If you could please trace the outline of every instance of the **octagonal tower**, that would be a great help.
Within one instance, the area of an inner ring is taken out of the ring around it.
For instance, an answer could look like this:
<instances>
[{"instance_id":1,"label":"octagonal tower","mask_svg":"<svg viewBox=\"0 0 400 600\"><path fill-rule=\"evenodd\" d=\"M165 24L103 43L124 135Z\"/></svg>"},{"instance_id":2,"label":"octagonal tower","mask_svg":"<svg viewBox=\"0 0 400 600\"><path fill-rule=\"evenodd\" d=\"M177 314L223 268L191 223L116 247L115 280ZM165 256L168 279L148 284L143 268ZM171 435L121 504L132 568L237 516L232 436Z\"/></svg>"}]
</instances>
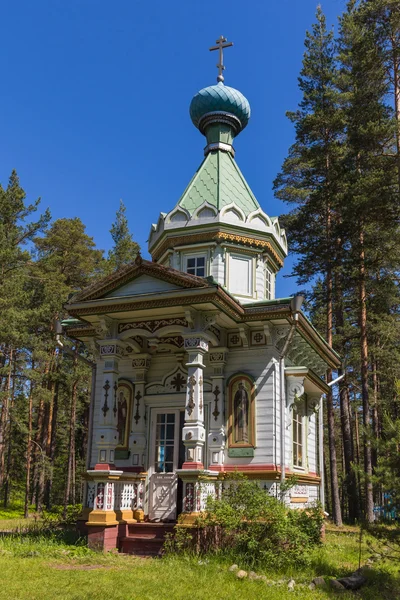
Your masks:
<instances>
[{"instance_id":1,"label":"octagonal tower","mask_svg":"<svg viewBox=\"0 0 400 600\"><path fill-rule=\"evenodd\" d=\"M169 213L161 213L157 223L152 225L149 240L149 250L154 261L197 276L211 277L243 303L275 298L275 277L287 254L287 242L285 232L281 229L277 218L271 218L263 211L235 161L234 139L248 124L250 117L250 104L241 92L225 85L220 81L215 85L204 88L193 97L190 107L190 115L193 123L206 138L207 143L204 149L205 158L176 205Z\"/></svg>"}]
</instances>

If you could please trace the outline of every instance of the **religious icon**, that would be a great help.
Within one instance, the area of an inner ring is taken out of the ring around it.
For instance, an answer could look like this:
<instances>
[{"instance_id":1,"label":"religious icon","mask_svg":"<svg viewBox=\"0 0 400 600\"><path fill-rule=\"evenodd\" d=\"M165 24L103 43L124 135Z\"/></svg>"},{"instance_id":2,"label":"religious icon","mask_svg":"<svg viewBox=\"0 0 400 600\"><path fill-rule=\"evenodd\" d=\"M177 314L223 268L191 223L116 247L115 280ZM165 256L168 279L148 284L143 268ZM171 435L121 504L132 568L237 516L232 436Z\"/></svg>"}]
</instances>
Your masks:
<instances>
[{"instance_id":1,"label":"religious icon","mask_svg":"<svg viewBox=\"0 0 400 600\"><path fill-rule=\"evenodd\" d=\"M249 417L249 398L243 381L240 381L234 397L234 442L243 442L248 443L249 439L248 435Z\"/></svg>"},{"instance_id":2,"label":"religious icon","mask_svg":"<svg viewBox=\"0 0 400 600\"><path fill-rule=\"evenodd\" d=\"M231 379L229 383L228 389L230 404L229 446L254 446L254 409L253 405L254 397L254 384L251 378L244 374L238 374Z\"/></svg>"},{"instance_id":3,"label":"religious icon","mask_svg":"<svg viewBox=\"0 0 400 600\"><path fill-rule=\"evenodd\" d=\"M120 391L118 399L117 416L118 445L124 445L125 439L125 433L127 421L127 402L123 391Z\"/></svg>"}]
</instances>

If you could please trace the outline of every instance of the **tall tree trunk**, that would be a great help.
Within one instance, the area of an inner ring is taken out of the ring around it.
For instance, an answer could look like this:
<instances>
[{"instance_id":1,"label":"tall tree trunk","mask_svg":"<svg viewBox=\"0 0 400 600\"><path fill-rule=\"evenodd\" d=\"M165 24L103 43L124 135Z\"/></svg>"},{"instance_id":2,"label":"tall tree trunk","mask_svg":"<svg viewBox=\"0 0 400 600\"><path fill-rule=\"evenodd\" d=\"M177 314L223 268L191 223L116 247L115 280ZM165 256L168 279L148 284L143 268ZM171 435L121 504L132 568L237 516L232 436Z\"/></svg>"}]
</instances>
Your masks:
<instances>
[{"instance_id":1,"label":"tall tree trunk","mask_svg":"<svg viewBox=\"0 0 400 600\"><path fill-rule=\"evenodd\" d=\"M74 495L74 468L75 446L75 429L76 413L77 393L78 379L74 379L72 386L71 395L70 420L69 421L69 441L68 462L67 475L64 498L64 508L63 515L66 519L68 505L71 495L71 485ZM74 366L74 373L76 373L77 363L77 350L75 351Z\"/></svg>"},{"instance_id":2,"label":"tall tree trunk","mask_svg":"<svg viewBox=\"0 0 400 600\"><path fill-rule=\"evenodd\" d=\"M12 379L10 401L9 419L7 431L8 431L7 440L7 462L5 478L3 506L7 508L9 501L11 485L11 476L12 456L13 434L13 414L15 399L16 372L17 364L16 362L17 358L17 354L15 351L13 359Z\"/></svg>"},{"instance_id":3,"label":"tall tree trunk","mask_svg":"<svg viewBox=\"0 0 400 600\"><path fill-rule=\"evenodd\" d=\"M48 453L50 465L50 470L48 478L46 483L45 502L47 510L51 508L54 464L55 456L56 452L57 430L58 400L59 396L59 381L57 380L55 384L54 398L53 403L52 417L51 432L51 436L48 449Z\"/></svg>"},{"instance_id":4,"label":"tall tree trunk","mask_svg":"<svg viewBox=\"0 0 400 600\"><path fill-rule=\"evenodd\" d=\"M350 399L348 385L346 377L340 383L340 406L341 428L343 444L344 464L344 485L348 501L348 517L350 522L353 523L359 518L359 500L357 490L357 484L355 472L353 467L354 457L354 452L351 422ZM344 320L342 294L343 294L343 288L341 280L341 273L337 272L335 280L335 318L336 328L341 340L339 353L344 357L346 354L346 341L344 337ZM345 371L339 367L337 376L341 376Z\"/></svg>"},{"instance_id":5,"label":"tall tree trunk","mask_svg":"<svg viewBox=\"0 0 400 600\"><path fill-rule=\"evenodd\" d=\"M7 431L9 416L10 397L9 396L11 385L11 380L13 360L13 349L10 349L9 354L8 374L4 384L3 393L3 404L0 419L0 489L3 488L5 475L5 455L7 439Z\"/></svg>"},{"instance_id":6,"label":"tall tree trunk","mask_svg":"<svg viewBox=\"0 0 400 600\"><path fill-rule=\"evenodd\" d=\"M331 495L332 499L332 519L337 526L342 526L342 518L340 501L338 477L337 472L337 463L335 421L335 417L333 401L333 392L331 388L326 395L327 411L328 437L330 468ZM333 310L332 295L333 287L332 272L329 266L326 277L327 311L327 340L328 344L332 345ZM332 382L332 369L327 370L327 383Z\"/></svg>"},{"instance_id":7,"label":"tall tree trunk","mask_svg":"<svg viewBox=\"0 0 400 600\"><path fill-rule=\"evenodd\" d=\"M326 395L328 434L328 438L330 465L330 474L332 505L332 516L334 523L338 526L342 526L342 515L340 502L339 487L337 469L337 456L335 443L336 439L335 428L335 415L333 401L333 391L331 387ZM327 262L325 283L326 285L326 340L331 347L333 343L333 276L332 263L329 258ZM326 207L326 232L327 250L330 251L331 242L332 214L329 200ZM329 183L330 167L329 156L326 156L326 163L327 195L329 198ZM327 383L329 384L332 380L332 369L327 370Z\"/></svg>"},{"instance_id":8,"label":"tall tree trunk","mask_svg":"<svg viewBox=\"0 0 400 600\"><path fill-rule=\"evenodd\" d=\"M33 414L33 384L31 378L30 382L30 386L28 404L28 435L27 439L26 460L25 492L24 513L24 517L27 518L29 513L30 487L31 462L32 454L32 440ZM34 364L32 362L32 369L34 368Z\"/></svg>"},{"instance_id":9,"label":"tall tree trunk","mask_svg":"<svg viewBox=\"0 0 400 600\"><path fill-rule=\"evenodd\" d=\"M367 317L366 294L366 275L365 260L364 237L363 227L361 225L359 236L360 251L359 258L359 293L360 349L361 371L361 389L363 408L363 420L364 432L363 436L364 456L365 486L365 516L367 523L372 523L374 520L373 488L371 479L372 475L372 461L370 435L370 413L369 396L368 373L369 364L368 359Z\"/></svg>"}]
</instances>

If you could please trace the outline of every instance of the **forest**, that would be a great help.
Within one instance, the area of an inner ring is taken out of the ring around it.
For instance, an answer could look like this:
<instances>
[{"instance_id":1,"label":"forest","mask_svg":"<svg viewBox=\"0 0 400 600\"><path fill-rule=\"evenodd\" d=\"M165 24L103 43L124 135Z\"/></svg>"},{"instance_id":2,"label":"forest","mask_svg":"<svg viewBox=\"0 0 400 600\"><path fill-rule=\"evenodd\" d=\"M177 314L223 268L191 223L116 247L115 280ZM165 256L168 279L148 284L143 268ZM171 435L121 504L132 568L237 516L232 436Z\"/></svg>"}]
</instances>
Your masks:
<instances>
[{"instance_id":1,"label":"forest","mask_svg":"<svg viewBox=\"0 0 400 600\"><path fill-rule=\"evenodd\" d=\"M327 510L336 524L374 521L382 507L395 510L400 501L400 326L399 321L400 297L400 3L396 0L350 0L335 29L328 28L321 6L317 10L315 23L306 35L302 69L298 81L302 101L287 114L294 128L294 141L273 184L275 196L284 202L288 211L282 216L295 262L292 274L308 299L306 307L313 324L343 358L342 368L326 375L328 381L344 376L326 397L325 460ZM107 255L98 249L79 218L52 220L49 211L41 212L39 200L30 205L15 170L0 191L0 502L6 507L14 497L24 500L26 517L32 505L38 513L57 505L77 504L82 501L91 382L91 350L64 338L58 346L53 323L68 316L62 307L70 295L133 260L140 250L130 231L122 201L110 231L114 245Z\"/></svg>"}]
</instances>

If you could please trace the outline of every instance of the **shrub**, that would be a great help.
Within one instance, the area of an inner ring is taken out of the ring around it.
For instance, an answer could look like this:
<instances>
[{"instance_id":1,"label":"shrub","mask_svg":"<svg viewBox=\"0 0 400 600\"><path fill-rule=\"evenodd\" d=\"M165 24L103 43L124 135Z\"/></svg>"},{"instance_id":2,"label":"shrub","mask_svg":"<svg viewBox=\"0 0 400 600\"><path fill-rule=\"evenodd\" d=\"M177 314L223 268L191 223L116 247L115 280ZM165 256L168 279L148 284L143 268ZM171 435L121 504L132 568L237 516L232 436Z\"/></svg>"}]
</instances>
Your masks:
<instances>
[{"instance_id":1,"label":"shrub","mask_svg":"<svg viewBox=\"0 0 400 600\"><path fill-rule=\"evenodd\" d=\"M259 482L249 480L239 474L235 474L225 482L220 498L208 498L206 512L200 516L196 524L197 534L195 538L197 552L212 551L231 556L235 560L249 566L266 565L281 568L291 565L304 565L308 563L308 553L305 551L320 542L322 522L322 512L319 506L304 510L290 510L284 504L260 487Z\"/></svg>"}]
</instances>

